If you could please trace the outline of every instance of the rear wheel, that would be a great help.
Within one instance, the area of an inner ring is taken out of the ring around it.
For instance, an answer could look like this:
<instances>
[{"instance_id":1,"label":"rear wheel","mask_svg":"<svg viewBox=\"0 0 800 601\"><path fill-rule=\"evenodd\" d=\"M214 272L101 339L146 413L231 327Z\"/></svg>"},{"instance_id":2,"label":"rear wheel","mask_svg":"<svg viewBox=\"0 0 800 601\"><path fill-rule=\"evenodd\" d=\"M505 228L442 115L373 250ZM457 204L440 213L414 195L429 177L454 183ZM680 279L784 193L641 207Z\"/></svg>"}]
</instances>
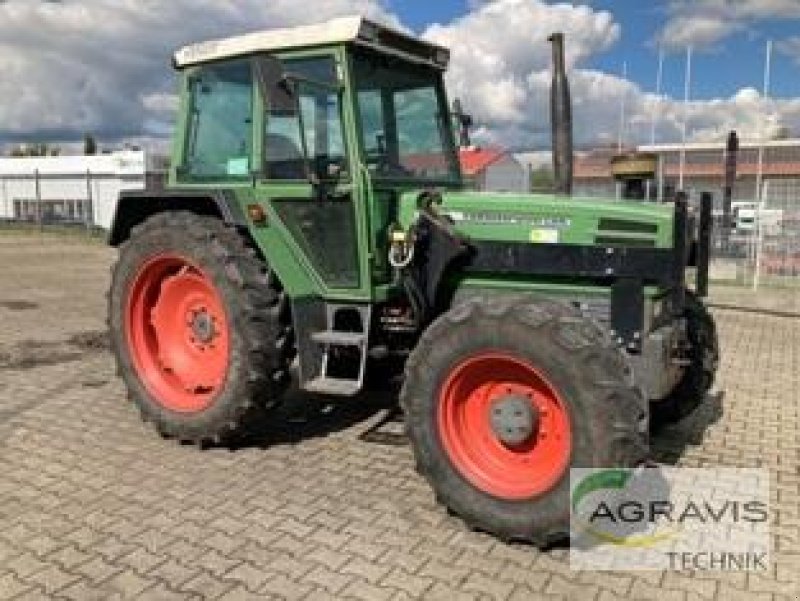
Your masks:
<instances>
[{"instance_id":1,"label":"rear wheel","mask_svg":"<svg viewBox=\"0 0 800 601\"><path fill-rule=\"evenodd\" d=\"M569 524L569 467L634 466L647 459L647 403L633 383L627 360L603 331L568 306L531 297L474 297L450 310L430 326L409 359L401 399L419 471L428 479L439 501L463 518L469 525L507 539L546 545L567 536Z\"/></svg>"},{"instance_id":2,"label":"rear wheel","mask_svg":"<svg viewBox=\"0 0 800 601\"><path fill-rule=\"evenodd\" d=\"M114 269L109 300L110 335L121 375L144 418L154 422L161 433L191 441L218 441L231 437L260 412L276 403L288 379L288 365L291 334L285 309L286 301L269 269L239 235L214 218L179 212L157 214L133 230L131 237L121 248L119 260Z\"/></svg>"}]
</instances>

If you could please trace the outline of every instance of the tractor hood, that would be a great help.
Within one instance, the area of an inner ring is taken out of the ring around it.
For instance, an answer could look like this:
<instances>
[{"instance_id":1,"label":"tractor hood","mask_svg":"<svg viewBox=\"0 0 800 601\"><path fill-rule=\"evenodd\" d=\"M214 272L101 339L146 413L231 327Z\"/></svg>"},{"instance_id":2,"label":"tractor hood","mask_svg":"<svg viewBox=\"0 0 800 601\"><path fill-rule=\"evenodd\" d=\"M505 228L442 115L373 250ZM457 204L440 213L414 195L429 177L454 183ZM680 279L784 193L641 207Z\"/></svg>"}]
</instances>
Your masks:
<instances>
[{"instance_id":1,"label":"tractor hood","mask_svg":"<svg viewBox=\"0 0 800 601\"><path fill-rule=\"evenodd\" d=\"M447 191L442 193L442 202L437 211L449 216L459 232L474 240L560 244L672 248L674 211L672 204L659 205L639 202L557 197L548 195L536 195ZM401 202L401 225L407 229L415 219L420 191L404 193Z\"/></svg>"}]
</instances>

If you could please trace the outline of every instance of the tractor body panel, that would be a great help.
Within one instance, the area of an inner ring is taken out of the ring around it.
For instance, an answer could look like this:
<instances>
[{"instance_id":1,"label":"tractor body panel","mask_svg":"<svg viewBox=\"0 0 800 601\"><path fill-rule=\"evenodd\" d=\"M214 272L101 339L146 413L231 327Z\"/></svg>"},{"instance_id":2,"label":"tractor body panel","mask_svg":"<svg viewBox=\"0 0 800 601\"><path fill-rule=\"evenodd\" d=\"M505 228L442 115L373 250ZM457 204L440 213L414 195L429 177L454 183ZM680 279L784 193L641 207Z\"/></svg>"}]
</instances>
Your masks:
<instances>
[{"instance_id":1,"label":"tractor body panel","mask_svg":"<svg viewBox=\"0 0 800 601\"><path fill-rule=\"evenodd\" d=\"M553 196L459 191L442 193L441 211L452 219L457 229L471 239L542 244L560 244L668 248L672 246L674 212L671 206L608 200L571 198ZM408 226L415 218L416 194L410 193L403 196L401 223Z\"/></svg>"}]
</instances>

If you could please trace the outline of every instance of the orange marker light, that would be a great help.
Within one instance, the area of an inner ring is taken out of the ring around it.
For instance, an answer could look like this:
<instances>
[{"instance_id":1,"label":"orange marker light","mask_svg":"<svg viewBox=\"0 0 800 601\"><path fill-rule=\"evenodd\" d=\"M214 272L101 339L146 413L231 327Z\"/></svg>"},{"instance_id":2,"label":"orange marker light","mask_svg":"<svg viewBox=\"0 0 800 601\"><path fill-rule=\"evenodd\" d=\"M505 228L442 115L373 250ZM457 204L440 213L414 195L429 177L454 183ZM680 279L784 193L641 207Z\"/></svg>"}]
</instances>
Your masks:
<instances>
[{"instance_id":1,"label":"orange marker light","mask_svg":"<svg viewBox=\"0 0 800 601\"><path fill-rule=\"evenodd\" d=\"M247 211L249 219L257 226L263 226L267 225L268 219L266 213L261 205L257 204L251 204L247 206Z\"/></svg>"}]
</instances>

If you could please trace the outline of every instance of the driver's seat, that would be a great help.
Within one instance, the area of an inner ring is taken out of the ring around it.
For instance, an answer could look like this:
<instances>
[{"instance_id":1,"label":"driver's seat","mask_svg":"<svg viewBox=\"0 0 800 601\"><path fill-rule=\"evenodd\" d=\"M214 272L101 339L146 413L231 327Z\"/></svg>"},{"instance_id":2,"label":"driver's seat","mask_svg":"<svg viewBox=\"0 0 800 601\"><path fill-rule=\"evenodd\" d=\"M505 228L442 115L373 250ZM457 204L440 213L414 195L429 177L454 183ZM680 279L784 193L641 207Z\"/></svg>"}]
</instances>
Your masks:
<instances>
[{"instance_id":1,"label":"driver's seat","mask_svg":"<svg viewBox=\"0 0 800 601\"><path fill-rule=\"evenodd\" d=\"M265 140L265 171L268 178L274 180L305 180L307 177L305 160L302 152L295 142L287 136L281 134L267 133Z\"/></svg>"}]
</instances>

